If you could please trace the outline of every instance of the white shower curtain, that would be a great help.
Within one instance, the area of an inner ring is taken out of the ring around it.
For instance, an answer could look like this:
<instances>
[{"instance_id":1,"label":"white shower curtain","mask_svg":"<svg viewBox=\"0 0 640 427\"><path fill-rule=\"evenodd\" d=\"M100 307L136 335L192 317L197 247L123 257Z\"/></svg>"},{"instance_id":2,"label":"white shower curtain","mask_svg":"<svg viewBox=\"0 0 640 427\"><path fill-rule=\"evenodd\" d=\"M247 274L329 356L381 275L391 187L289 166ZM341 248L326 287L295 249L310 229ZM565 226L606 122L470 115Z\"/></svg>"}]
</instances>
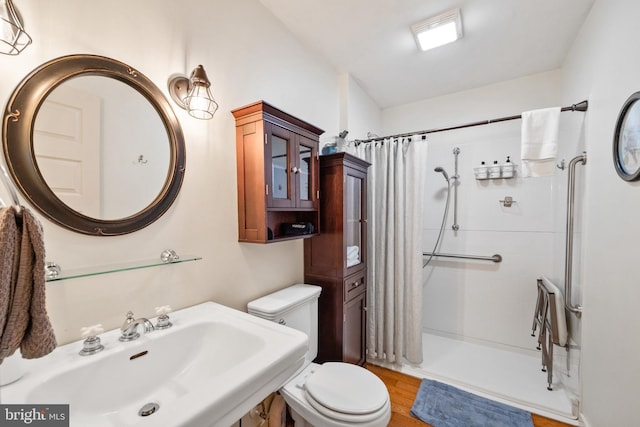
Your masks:
<instances>
[{"instance_id":1,"label":"white shower curtain","mask_svg":"<svg viewBox=\"0 0 640 427\"><path fill-rule=\"evenodd\" d=\"M368 216L367 260L368 302L367 350L369 358L394 363L403 363L403 356L409 363L418 364L422 362L422 250L421 242L423 194L427 152L426 142L417 137L397 139L391 139L348 147L348 151L371 163L368 174Z\"/></svg>"}]
</instances>

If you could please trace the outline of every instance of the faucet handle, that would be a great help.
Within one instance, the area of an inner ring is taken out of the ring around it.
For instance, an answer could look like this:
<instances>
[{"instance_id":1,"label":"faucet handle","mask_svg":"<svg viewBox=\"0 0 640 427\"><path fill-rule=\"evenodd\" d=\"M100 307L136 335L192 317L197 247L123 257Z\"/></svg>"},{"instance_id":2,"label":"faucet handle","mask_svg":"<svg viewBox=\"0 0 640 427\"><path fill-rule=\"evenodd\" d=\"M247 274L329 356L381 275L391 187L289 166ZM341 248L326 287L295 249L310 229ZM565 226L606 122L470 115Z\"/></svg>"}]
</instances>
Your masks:
<instances>
[{"instance_id":1,"label":"faucet handle","mask_svg":"<svg viewBox=\"0 0 640 427\"><path fill-rule=\"evenodd\" d=\"M159 316L155 328L158 329L166 329L172 326L172 324L169 320L168 314L173 310L171 308L168 304L163 306L155 307L156 314Z\"/></svg>"},{"instance_id":2,"label":"faucet handle","mask_svg":"<svg viewBox=\"0 0 640 427\"><path fill-rule=\"evenodd\" d=\"M104 346L100 343L100 338L96 336L104 331L102 324L97 324L90 326L81 328L81 334L83 338L86 338L83 344L83 349L78 353L82 356L86 356L94 354L99 352L103 350Z\"/></svg>"},{"instance_id":3,"label":"faucet handle","mask_svg":"<svg viewBox=\"0 0 640 427\"><path fill-rule=\"evenodd\" d=\"M99 334L103 333L104 329L101 324L95 324L97 325L86 326L88 327L83 327L80 329L81 333L82 338L88 338L95 337Z\"/></svg>"},{"instance_id":4,"label":"faucet handle","mask_svg":"<svg viewBox=\"0 0 640 427\"><path fill-rule=\"evenodd\" d=\"M163 305L165 306L161 306L155 307L155 308L156 315L163 316L161 315L166 315L171 312L172 312L172 308L168 305Z\"/></svg>"}]
</instances>

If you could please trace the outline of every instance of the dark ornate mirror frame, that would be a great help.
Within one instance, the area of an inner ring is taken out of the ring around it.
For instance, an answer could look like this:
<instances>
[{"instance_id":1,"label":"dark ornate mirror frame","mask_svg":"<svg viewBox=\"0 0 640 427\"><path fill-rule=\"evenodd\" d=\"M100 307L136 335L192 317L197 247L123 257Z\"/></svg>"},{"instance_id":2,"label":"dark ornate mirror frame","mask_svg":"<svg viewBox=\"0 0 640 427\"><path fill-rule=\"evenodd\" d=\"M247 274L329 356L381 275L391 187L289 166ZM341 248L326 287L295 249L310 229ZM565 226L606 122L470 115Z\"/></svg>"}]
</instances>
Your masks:
<instances>
[{"instance_id":1,"label":"dark ornate mirror frame","mask_svg":"<svg viewBox=\"0 0 640 427\"><path fill-rule=\"evenodd\" d=\"M630 171L624 161L620 151L622 139L625 128L627 115L630 114L632 108L636 102L640 102L640 92L636 92L627 99L622 107L618 117L615 129L613 144L613 158L616 171L620 178L626 181L635 181L640 179L640 167L634 170ZM636 143L640 145L640 142Z\"/></svg>"},{"instance_id":2,"label":"dark ornate mirror frame","mask_svg":"<svg viewBox=\"0 0 640 427\"><path fill-rule=\"evenodd\" d=\"M90 235L106 236L127 234L143 228L160 218L169 208L177 196L183 181L185 169L185 152L184 137L178 120L168 101L155 84L140 72L123 63L106 57L91 55L69 55L52 60L38 67L23 79L9 99L3 118L3 147L8 169L23 195L45 216L57 224L73 231ZM170 160L167 178L159 194L145 209L126 218L111 220L104 220L88 217L70 208L55 195L44 179L37 165L33 147L33 133L35 118L43 102L52 90L68 79L86 75L102 76L116 79L130 86L144 96L153 106L159 115L166 129L170 146Z\"/></svg>"}]
</instances>

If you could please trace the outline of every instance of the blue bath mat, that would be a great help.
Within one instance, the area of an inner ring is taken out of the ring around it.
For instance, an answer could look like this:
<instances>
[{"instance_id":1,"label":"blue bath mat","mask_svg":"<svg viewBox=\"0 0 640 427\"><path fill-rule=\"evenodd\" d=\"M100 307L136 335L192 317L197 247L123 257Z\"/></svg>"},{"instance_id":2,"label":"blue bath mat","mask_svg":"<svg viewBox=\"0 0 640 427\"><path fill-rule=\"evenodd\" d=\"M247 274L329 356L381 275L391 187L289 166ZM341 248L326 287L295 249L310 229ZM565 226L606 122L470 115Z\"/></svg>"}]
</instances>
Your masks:
<instances>
[{"instance_id":1,"label":"blue bath mat","mask_svg":"<svg viewBox=\"0 0 640 427\"><path fill-rule=\"evenodd\" d=\"M411 412L413 416L435 427L533 427L531 416L529 412L487 399L459 389L449 385L435 381L423 379L415 399Z\"/></svg>"}]
</instances>

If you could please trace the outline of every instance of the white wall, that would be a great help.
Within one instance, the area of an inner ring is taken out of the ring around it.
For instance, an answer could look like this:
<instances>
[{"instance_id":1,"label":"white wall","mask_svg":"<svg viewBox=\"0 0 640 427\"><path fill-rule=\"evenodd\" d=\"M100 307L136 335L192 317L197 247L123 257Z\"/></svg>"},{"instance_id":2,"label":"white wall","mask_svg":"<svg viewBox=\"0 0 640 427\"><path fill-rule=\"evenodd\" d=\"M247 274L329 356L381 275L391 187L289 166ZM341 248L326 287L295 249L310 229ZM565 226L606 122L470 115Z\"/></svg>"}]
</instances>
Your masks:
<instances>
[{"instance_id":1,"label":"white wall","mask_svg":"<svg viewBox=\"0 0 640 427\"><path fill-rule=\"evenodd\" d=\"M640 289L636 265L635 241L640 234L640 225L637 220L640 209L640 183L626 183L617 176L612 162L612 143L617 116L626 99L633 93L640 90L640 59L636 54L640 34L637 24L640 13L640 3L628 0L597 0L563 68L563 99L568 100L578 96L588 95L590 103L584 135L589 160L585 168L586 175L583 230L582 277L584 311L582 337L582 410L587 425L595 427L637 425L637 405L640 388L640 369L638 365L640 320L637 307L640 300Z\"/></svg>"},{"instance_id":2,"label":"white wall","mask_svg":"<svg viewBox=\"0 0 640 427\"><path fill-rule=\"evenodd\" d=\"M640 370L637 363L640 345L634 334L640 327L636 308L640 295L635 266L634 238L640 234L636 213L640 210L640 184L623 182L615 173L611 147L616 119L625 100L640 88L637 71L640 67L640 59L632 53L639 36L636 23L640 13L640 3L622 0L597 0L561 71L543 74L383 111L384 134L405 132L512 114L519 111L553 105L566 105L589 99L588 113L563 113L561 123L561 142L558 157L568 160L584 150L588 153L587 166L577 168L577 204L574 265L574 302L585 306L582 321L569 316L570 326L582 352L580 371L582 417L586 425L594 427L635 425L637 418L635 405L640 387ZM436 315L426 315L425 326L435 323L440 330L472 337L522 344L530 318L530 291L515 289L532 284L531 278L543 271L555 281L563 285L566 172L557 172L553 179L543 178L533 185L521 179L487 184L473 183L470 167L480 160L503 156L516 149L511 140L519 140L518 125L497 124L470 131L431 135L433 153L427 166L430 170L441 161L448 170L452 170L451 146L461 146L460 223L465 244L448 230L442 250L487 253L501 251L506 261L498 267L475 267L456 262L439 262L442 271L429 273L424 294L439 301L453 301L454 313L431 305ZM435 176L426 191L439 204L434 212L427 212L425 238L434 241L443 202L443 178ZM518 209L507 212L495 205L496 197L505 194L513 192ZM535 215L534 203L549 204L551 211ZM523 313L505 313L505 303L520 305ZM472 146L488 140L492 141L488 153ZM507 326L493 320L506 318L513 325ZM575 373L569 386L579 385Z\"/></svg>"},{"instance_id":3,"label":"white wall","mask_svg":"<svg viewBox=\"0 0 640 427\"><path fill-rule=\"evenodd\" d=\"M536 301L536 279L544 273L562 289L564 274L564 232L566 220L566 171L556 170L554 177L526 178L519 177L521 121L517 120L428 135L427 185L425 189L423 248L427 253L433 251L442 220L446 199L446 180L432 170L437 166L444 167L451 177L454 173L453 147L459 147L458 222L461 230L453 232L453 193L440 252L489 256L498 253L504 258L500 264L435 257L424 270L424 291L423 328L437 333L533 353L537 343L530 335L533 313ZM578 93L571 102L561 100L562 71L556 70L389 109L383 111L384 134L425 130L514 115L523 111L580 102L587 95ZM564 384L564 388L572 397L579 394L580 323L571 318L571 352L558 351L554 353L554 379ZM558 159L569 160L581 151L585 114L568 112L561 115ZM488 165L505 162L507 155L517 165L514 179L475 180L473 169L483 161ZM579 284L581 215L576 216L574 279ZM584 170L578 170L578 195L583 190ZM510 195L516 203L507 209L500 202ZM576 298L580 299L580 287L576 285ZM583 200L578 197L578 212Z\"/></svg>"},{"instance_id":4,"label":"white wall","mask_svg":"<svg viewBox=\"0 0 640 427\"><path fill-rule=\"evenodd\" d=\"M432 171L437 166L443 166L451 177L454 173L453 147L459 147L458 220L460 231L453 232L453 194L440 252L485 255L501 254L504 259L501 263L434 258L425 270L423 327L444 333L529 349L535 348L535 341L529 334L536 298L536 278L542 273L554 277L554 263L555 203L552 178L521 178L517 173L514 179L476 180L472 169L483 161L491 165L495 159L502 164L508 155L517 166L520 162L520 121L512 121L428 135L429 160L426 165L428 181L425 191L423 250L432 251L442 220L446 198L446 182L440 174ZM559 105L560 71L553 71L385 110L382 115L386 134L441 127L517 114L522 111ZM508 209L500 201L509 195L517 202Z\"/></svg>"},{"instance_id":5,"label":"white wall","mask_svg":"<svg viewBox=\"0 0 640 427\"><path fill-rule=\"evenodd\" d=\"M348 140L363 139L367 139L367 132L380 133L382 124L382 113L380 109L367 93L362 88L358 82L349 74L342 74L340 77L340 131L345 129L349 131L347 138Z\"/></svg>"},{"instance_id":6,"label":"white wall","mask_svg":"<svg viewBox=\"0 0 640 427\"><path fill-rule=\"evenodd\" d=\"M296 241L265 245L237 243L235 128L230 110L263 99L323 129L329 134L337 135L339 86L336 72L303 48L256 0L221 1L193 0L185 8L167 0L144 0L133 2L88 2L81 0L56 1L22 0L18 6L34 42L18 57L0 56L0 103L4 105L20 80L38 65L61 55L83 53L104 55L127 63L149 77L167 96L166 81L174 73L189 74L198 63L204 66L212 82L212 91L221 107L212 121L198 121L179 108L174 108L186 134L187 168L183 187L175 204L161 219L143 230L129 235L105 238L76 234L43 220L48 260L55 260L65 269L118 263L123 261L158 258L163 249L171 248L184 255L193 254L203 256L202 261L51 283L47 284L47 302L50 316L60 344L79 339L81 326L102 323L107 330L120 326L127 311L132 309L137 316L154 316L154 306L169 304L175 309L210 300L243 310L249 300L303 279L302 241ZM5 190L0 188L0 196L7 201Z\"/></svg>"}]
</instances>

